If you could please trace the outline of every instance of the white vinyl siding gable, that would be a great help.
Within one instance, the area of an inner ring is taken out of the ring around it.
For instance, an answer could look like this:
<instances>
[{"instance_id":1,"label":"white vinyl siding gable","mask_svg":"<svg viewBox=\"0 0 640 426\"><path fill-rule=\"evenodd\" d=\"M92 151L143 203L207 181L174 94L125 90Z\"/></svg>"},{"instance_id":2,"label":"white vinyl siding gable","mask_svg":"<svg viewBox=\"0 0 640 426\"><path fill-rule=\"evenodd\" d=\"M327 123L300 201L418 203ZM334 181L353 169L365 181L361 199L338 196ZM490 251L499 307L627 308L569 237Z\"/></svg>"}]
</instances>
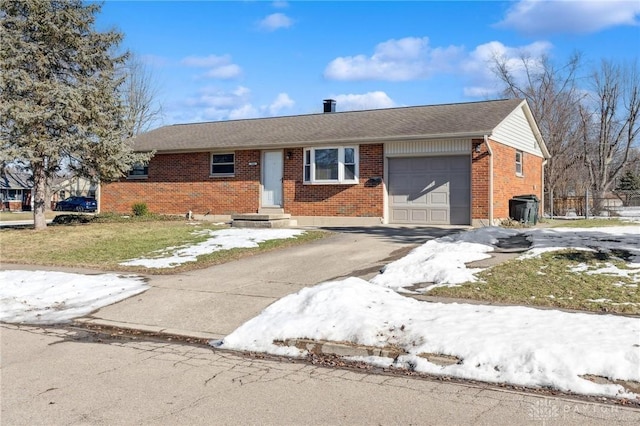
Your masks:
<instances>
[{"instance_id":1,"label":"white vinyl siding gable","mask_svg":"<svg viewBox=\"0 0 640 426\"><path fill-rule=\"evenodd\" d=\"M425 140L407 141L391 142L385 143L385 156L389 157L394 156L400 156L404 157L411 156L419 156L441 154L468 154L471 150L471 139L439 139L437 140Z\"/></svg>"},{"instance_id":2,"label":"white vinyl siding gable","mask_svg":"<svg viewBox=\"0 0 640 426\"><path fill-rule=\"evenodd\" d=\"M543 154L534 134L531 124L527 118L525 113L522 107L518 107L494 129L491 135L491 139L521 151L533 154L542 158Z\"/></svg>"}]
</instances>

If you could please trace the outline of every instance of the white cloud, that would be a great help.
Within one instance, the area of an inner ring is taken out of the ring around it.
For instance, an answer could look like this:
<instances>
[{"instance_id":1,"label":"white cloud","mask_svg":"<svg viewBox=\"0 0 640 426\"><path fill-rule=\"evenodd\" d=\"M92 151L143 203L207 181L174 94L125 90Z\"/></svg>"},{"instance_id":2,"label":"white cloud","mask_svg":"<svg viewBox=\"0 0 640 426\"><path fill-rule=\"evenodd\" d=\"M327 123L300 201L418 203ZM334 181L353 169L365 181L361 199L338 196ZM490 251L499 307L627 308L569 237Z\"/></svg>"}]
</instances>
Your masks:
<instances>
[{"instance_id":1,"label":"white cloud","mask_svg":"<svg viewBox=\"0 0 640 426\"><path fill-rule=\"evenodd\" d=\"M541 66L541 58L551 50L552 46L549 42L535 42L528 45L516 47L509 47L498 41L494 41L477 46L459 66L469 85L464 87L464 96L477 97L489 97L499 92L499 82L493 71L494 62L496 58L504 62L517 81L525 77L525 65L524 58L529 69L534 71Z\"/></svg>"},{"instance_id":2,"label":"white cloud","mask_svg":"<svg viewBox=\"0 0 640 426\"><path fill-rule=\"evenodd\" d=\"M429 41L428 37L419 38L415 37L409 37L398 40L392 39L381 43L376 46L373 56L368 57L362 54L354 56L339 57L330 62L325 70L324 75L327 79L342 80L371 80L404 81L426 78L437 72L448 71L461 53L463 49L455 46L433 48L429 46Z\"/></svg>"},{"instance_id":3,"label":"white cloud","mask_svg":"<svg viewBox=\"0 0 640 426\"><path fill-rule=\"evenodd\" d=\"M181 60L182 64L190 67L201 68L208 68L208 70L200 77L220 79L231 79L239 77L242 73L242 68L236 64L233 63L230 55L224 55L220 56L216 55L210 55L205 57L189 56Z\"/></svg>"},{"instance_id":4,"label":"white cloud","mask_svg":"<svg viewBox=\"0 0 640 426\"><path fill-rule=\"evenodd\" d=\"M280 93L272 103L268 107L269 114L273 116L278 115L281 110L286 109L292 108L295 103L286 93Z\"/></svg>"},{"instance_id":5,"label":"white cloud","mask_svg":"<svg viewBox=\"0 0 640 426\"><path fill-rule=\"evenodd\" d=\"M218 87L208 86L200 89L196 95L185 100L180 108L180 112L172 115L173 122L193 122L231 120L275 116L279 115L285 110L292 108L296 104L287 93L279 93L272 102L266 105L254 106L251 99L252 93L250 89L241 85L231 90L225 90Z\"/></svg>"},{"instance_id":6,"label":"white cloud","mask_svg":"<svg viewBox=\"0 0 640 426\"><path fill-rule=\"evenodd\" d=\"M251 92L247 87L240 86L230 91L212 86L207 86L200 89L197 94L186 99L180 107L180 112L174 118L175 122L190 122L213 121L228 119L233 111L242 110L245 105L249 104Z\"/></svg>"},{"instance_id":7,"label":"white cloud","mask_svg":"<svg viewBox=\"0 0 640 426\"><path fill-rule=\"evenodd\" d=\"M268 16L259 22L258 26L262 29L268 31L274 31L281 28L290 28L293 24L293 20L286 15L282 13L275 13Z\"/></svg>"},{"instance_id":8,"label":"white cloud","mask_svg":"<svg viewBox=\"0 0 640 426\"><path fill-rule=\"evenodd\" d=\"M250 104L246 104L238 108L229 111L227 119L231 120L246 119L251 118L255 118L259 116L259 111Z\"/></svg>"},{"instance_id":9,"label":"white cloud","mask_svg":"<svg viewBox=\"0 0 640 426\"><path fill-rule=\"evenodd\" d=\"M374 109L387 108L391 108L398 105L383 91L376 91L374 92L370 92L363 94L343 94L335 96L337 110L342 111L350 111Z\"/></svg>"},{"instance_id":10,"label":"white cloud","mask_svg":"<svg viewBox=\"0 0 640 426\"><path fill-rule=\"evenodd\" d=\"M495 26L501 28L513 29L526 35L538 35L562 33L579 34L593 33L611 27L625 25L639 25L640 7L640 1L618 0L558 1L522 0L510 8L502 21L498 22Z\"/></svg>"},{"instance_id":11,"label":"white cloud","mask_svg":"<svg viewBox=\"0 0 640 426\"><path fill-rule=\"evenodd\" d=\"M204 74L203 75L204 77L220 79L232 79L237 77L241 74L242 70L238 65L234 64L226 64L211 69Z\"/></svg>"}]
</instances>

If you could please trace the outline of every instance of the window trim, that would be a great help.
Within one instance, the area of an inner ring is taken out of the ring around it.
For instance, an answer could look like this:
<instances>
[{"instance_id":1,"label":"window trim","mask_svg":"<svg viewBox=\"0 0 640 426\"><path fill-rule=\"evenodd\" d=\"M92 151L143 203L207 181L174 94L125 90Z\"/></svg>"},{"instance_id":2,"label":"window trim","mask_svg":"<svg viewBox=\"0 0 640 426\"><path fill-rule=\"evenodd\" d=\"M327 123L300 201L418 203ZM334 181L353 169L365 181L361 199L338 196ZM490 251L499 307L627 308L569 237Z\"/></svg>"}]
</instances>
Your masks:
<instances>
[{"instance_id":1,"label":"window trim","mask_svg":"<svg viewBox=\"0 0 640 426\"><path fill-rule=\"evenodd\" d=\"M341 145L339 146L326 146L310 147L304 148L303 163L303 183L306 185L354 185L359 183L359 146L355 145ZM327 150L331 149L338 149L338 179L315 179L316 169L315 152L318 150ZM354 149L354 163L345 163L345 149ZM354 165L354 179L345 179L345 165ZM309 177L307 180L307 171L308 170Z\"/></svg>"},{"instance_id":2,"label":"window trim","mask_svg":"<svg viewBox=\"0 0 640 426\"><path fill-rule=\"evenodd\" d=\"M212 152L210 156L210 177L234 177L235 175L236 164L235 160L236 160L235 152ZM214 173L213 168L214 164L213 160L216 155L233 155L233 162L215 163L221 165L233 165L233 172L229 173Z\"/></svg>"},{"instance_id":3,"label":"window trim","mask_svg":"<svg viewBox=\"0 0 640 426\"><path fill-rule=\"evenodd\" d=\"M516 150L515 165L515 172L516 176L523 177L524 175L523 163L524 157L524 152L520 150ZM519 160L518 162L518 158L519 156Z\"/></svg>"}]
</instances>

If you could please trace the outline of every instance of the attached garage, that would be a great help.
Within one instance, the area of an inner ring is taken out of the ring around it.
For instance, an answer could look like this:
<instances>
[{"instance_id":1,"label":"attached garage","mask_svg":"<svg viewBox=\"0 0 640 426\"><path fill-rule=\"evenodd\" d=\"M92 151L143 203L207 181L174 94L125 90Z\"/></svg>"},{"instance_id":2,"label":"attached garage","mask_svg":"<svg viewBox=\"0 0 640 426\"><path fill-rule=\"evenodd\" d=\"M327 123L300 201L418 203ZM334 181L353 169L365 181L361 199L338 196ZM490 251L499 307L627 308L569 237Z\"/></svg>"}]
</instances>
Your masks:
<instances>
[{"instance_id":1,"label":"attached garage","mask_svg":"<svg viewBox=\"0 0 640 426\"><path fill-rule=\"evenodd\" d=\"M470 159L468 155L392 158L388 159L389 169L389 197L390 219L392 223L448 225L467 225L471 223L470 215L471 209L470 198Z\"/></svg>"}]
</instances>

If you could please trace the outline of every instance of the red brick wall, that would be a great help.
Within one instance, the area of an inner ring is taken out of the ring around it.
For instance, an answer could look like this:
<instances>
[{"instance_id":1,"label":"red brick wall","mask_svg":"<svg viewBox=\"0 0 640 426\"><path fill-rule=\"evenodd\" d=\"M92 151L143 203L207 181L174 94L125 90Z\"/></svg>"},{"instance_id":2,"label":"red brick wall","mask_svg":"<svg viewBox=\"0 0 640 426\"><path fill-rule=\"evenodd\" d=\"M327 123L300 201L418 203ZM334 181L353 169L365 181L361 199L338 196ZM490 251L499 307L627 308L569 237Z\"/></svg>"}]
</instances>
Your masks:
<instances>
[{"instance_id":1,"label":"red brick wall","mask_svg":"<svg viewBox=\"0 0 640 426\"><path fill-rule=\"evenodd\" d=\"M235 151L235 177L210 177L210 153L156 154L149 164L149 174L147 179L123 179L119 182L103 185L101 196L101 209L105 212L130 213L133 203L144 202L153 213L184 214L190 209L196 215L206 213L224 215L236 213L253 213L259 209L260 199L261 153L257 150ZM383 217L383 187L382 183L375 185L367 182L370 177L383 177L383 144L359 146L359 185L303 185L303 148L285 149L292 154L291 159L284 158L283 204L285 212L297 216L324 216ZM249 166L249 162L257 162L257 166Z\"/></svg>"},{"instance_id":2,"label":"red brick wall","mask_svg":"<svg viewBox=\"0 0 640 426\"><path fill-rule=\"evenodd\" d=\"M516 195L535 194L541 201L543 196L542 166L543 158L534 155L523 151L523 176L517 176L515 172L515 157L516 149L501 144L496 142L491 142L491 146L494 154L494 218L505 218L509 217L509 199Z\"/></svg>"},{"instance_id":3,"label":"red brick wall","mask_svg":"<svg viewBox=\"0 0 640 426\"><path fill-rule=\"evenodd\" d=\"M516 149L491 140L490 142L493 153L493 173L494 179L493 184L494 208L493 215L495 219L503 219L509 217L509 199L516 195L533 194L542 200L543 187L542 174L542 158L523 151L523 176L517 176L515 169L515 157ZM489 173L489 156L486 145L482 143L480 153L473 152L472 163L472 219L485 219L489 218L488 203L489 183L488 179ZM473 140L473 147L479 144L483 140Z\"/></svg>"},{"instance_id":4,"label":"red brick wall","mask_svg":"<svg viewBox=\"0 0 640 426\"><path fill-rule=\"evenodd\" d=\"M471 195L472 213L471 215L472 219L489 219L489 178L488 180L489 172L490 157L483 139L472 141ZM475 150L476 146L480 146L480 152L476 154Z\"/></svg>"},{"instance_id":5,"label":"red brick wall","mask_svg":"<svg viewBox=\"0 0 640 426\"><path fill-rule=\"evenodd\" d=\"M367 181L373 177L383 177L384 156L383 158L383 144L359 145L359 184L353 185L311 185L303 183L303 148L289 149L292 155L290 160L285 159L284 174L284 208L286 212L296 216L340 216L363 217L383 217L383 183L376 184Z\"/></svg>"},{"instance_id":6,"label":"red brick wall","mask_svg":"<svg viewBox=\"0 0 640 426\"><path fill-rule=\"evenodd\" d=\"M103 185L101 194L102 212L130 212L133 203L145 202L151 212L169 214L184 214L190 210L195 214L226 214L256 212L259 204L260 183L260 151L235 151L235 177L210 177L210 153L156 154L149 164L148 179L123 179L119 182ZM248 162L257 162L257 166L250 166Z\"/></svg>"}]
</instances>

